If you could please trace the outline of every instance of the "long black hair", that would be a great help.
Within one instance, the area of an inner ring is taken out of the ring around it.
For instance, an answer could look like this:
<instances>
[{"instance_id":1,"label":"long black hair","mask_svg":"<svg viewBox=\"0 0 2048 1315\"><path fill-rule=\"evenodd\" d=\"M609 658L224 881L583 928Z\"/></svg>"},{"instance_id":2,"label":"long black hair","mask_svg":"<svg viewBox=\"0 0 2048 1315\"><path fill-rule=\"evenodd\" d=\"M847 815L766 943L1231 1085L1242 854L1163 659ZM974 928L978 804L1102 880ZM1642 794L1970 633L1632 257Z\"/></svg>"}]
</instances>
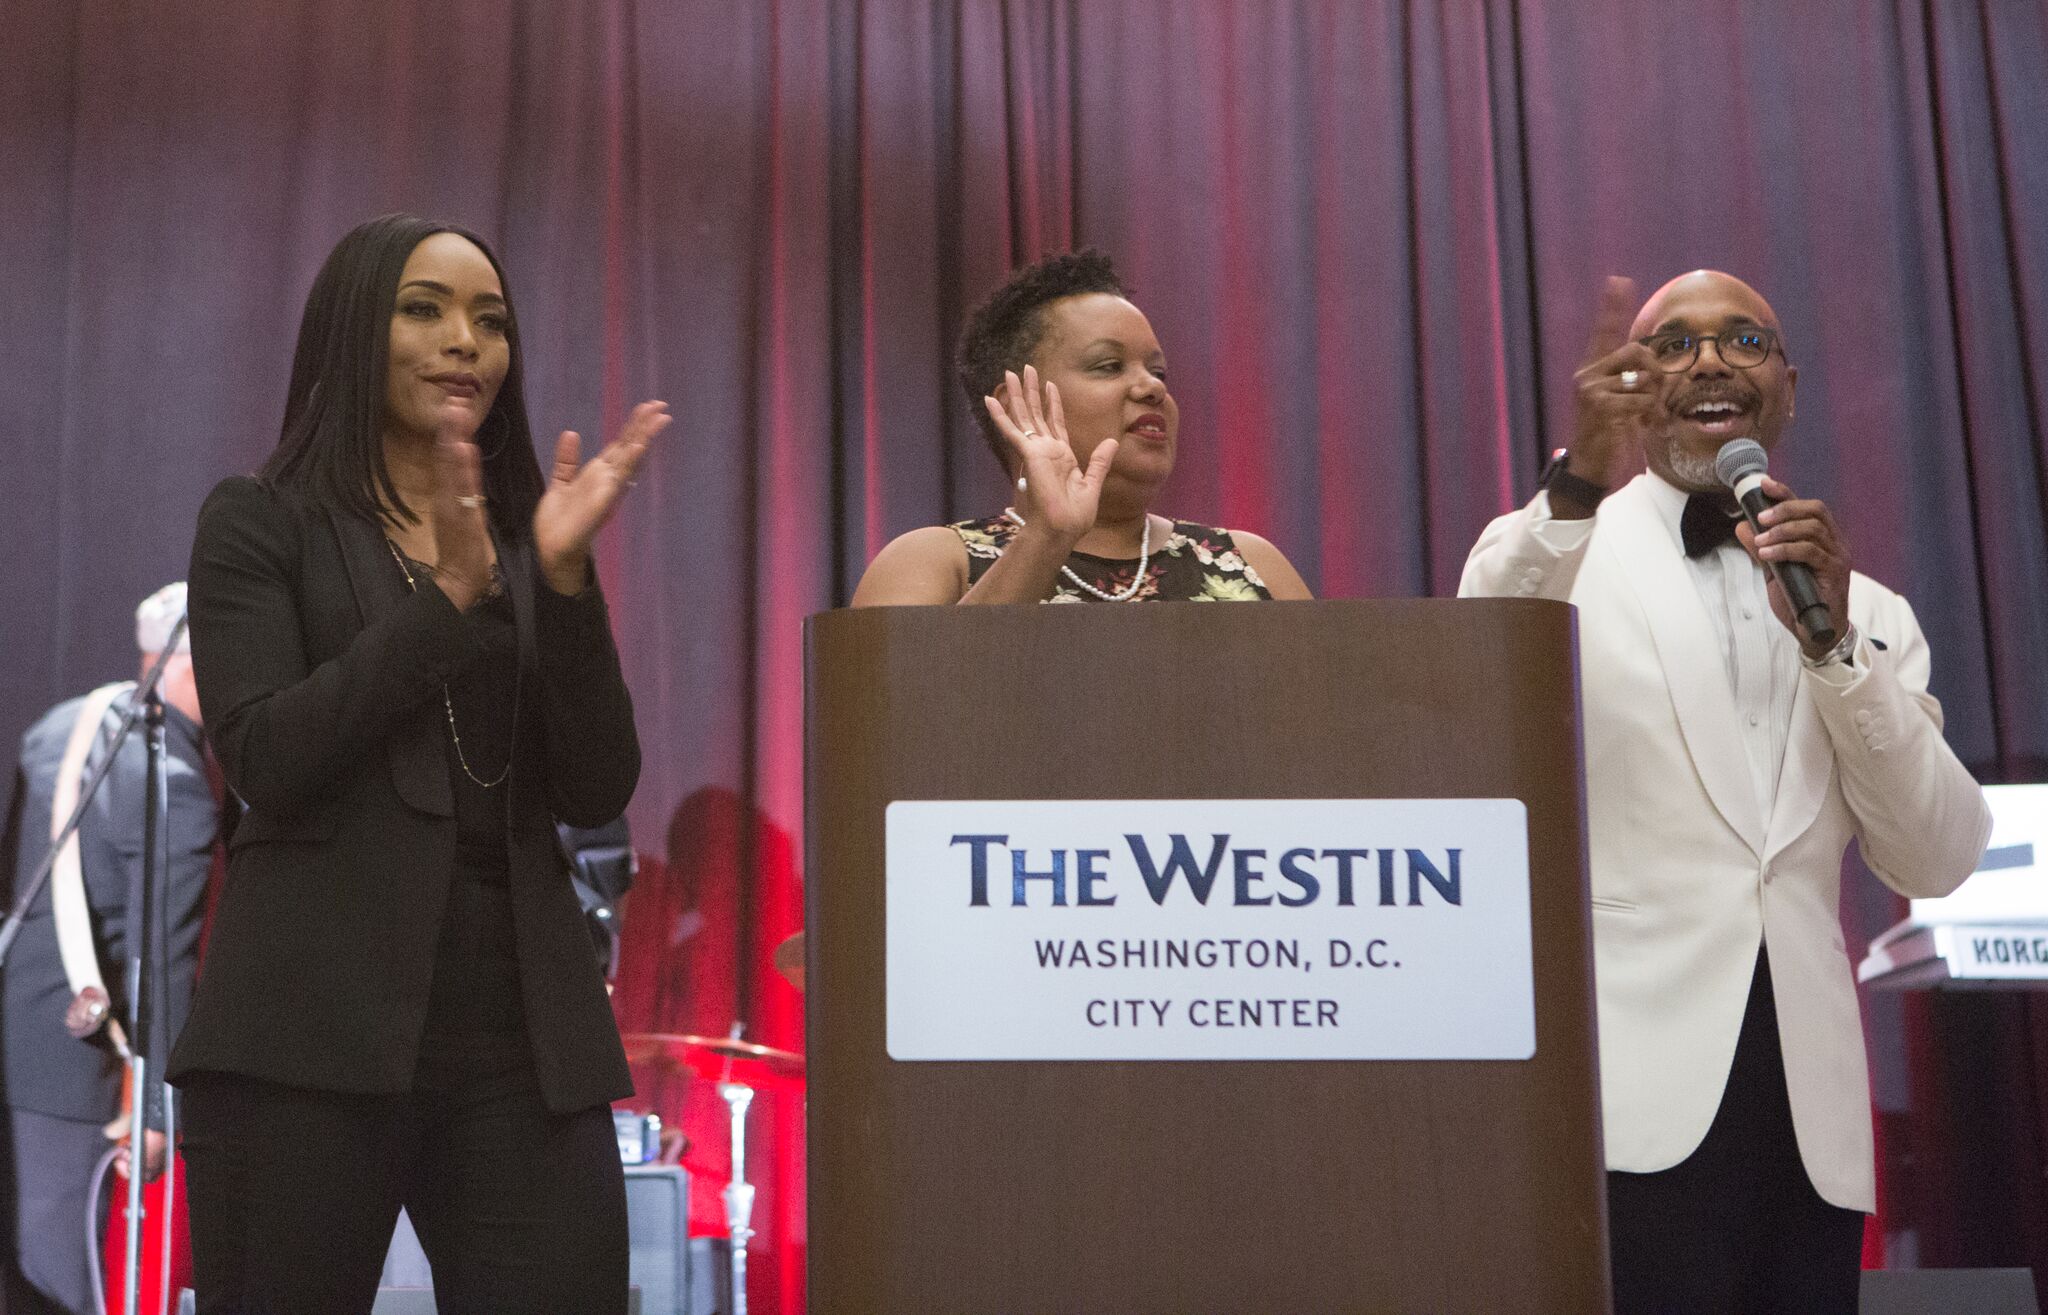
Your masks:
<instances>
[{"instance_id":1,"label":"long black hair","mask_svg":"<svg viewBox=\"0 0 2048 1315\"><path fill-rule=\"evenodd\" d=\"M1053 254L1014 272L1008 280L973 309L963 329L957 350L956 376L986 443L1007 471L1014 458L982 402L984 396L998 393L1006 370L1020 371L1043 340L1046 330L1044 311L1048 304L1066 297L1095 293L1128 295L1109 256L1096 249Z\"/></svg>"},{"instance_id":2,"label":"long black hair","mask_svg":"<svg viewBox=\"0 0 2048 1315\"><path fill-rule=\"evenodd\" d=\"M495 253L481 237L459 226L391 213L358 225L339 241L322 266L310 290L301 323L278 446L258 474L266 484L292 490L333 508L377 522L418 520L418 510L407 507L394 484L384 458L382 436L391 327L399 278L415 247L433 234L451 232L477 245L497 273L507 301L509 368L490 411L475 434L483 459L482 478L492 517L501 535L524 536L544 487L524 403L519 328L507 279Z\"/></svg>"}]
</instances>

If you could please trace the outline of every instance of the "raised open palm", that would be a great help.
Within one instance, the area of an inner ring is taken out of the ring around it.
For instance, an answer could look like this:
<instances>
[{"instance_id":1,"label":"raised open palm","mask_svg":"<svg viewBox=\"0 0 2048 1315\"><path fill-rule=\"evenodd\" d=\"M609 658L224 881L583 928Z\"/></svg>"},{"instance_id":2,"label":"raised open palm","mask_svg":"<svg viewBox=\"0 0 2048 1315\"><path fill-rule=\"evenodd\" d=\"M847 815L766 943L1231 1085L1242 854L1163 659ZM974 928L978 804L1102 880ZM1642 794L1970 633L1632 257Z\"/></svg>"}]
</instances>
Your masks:
<instances>
[{"instance_id":1,"label":"raised open palm","mask_svg":"<svg viewBox=\"0 0 2048 1315\"><path fill-rule=\"evenodd\" d=\"M618 435L587 463L579 463L581 439L574 431L565 431L558 439L548 485L536 508L533 521L535 547L544 573L559 592L572 593L581 589L591 544L598 530L610 519L626 489L630 487L654 437L673 421L665 402L649 401L635 406Z\"/></svg>"},{"instance_id":2,"label":"raised open palm","mask_svg":"<svg viewBox=\"0 0 2048 1315\"><path fill-rule=\"evenodd\" d=\"M1021 380L1015 372L1005 371L1005 401L991 395L984 399L990 415L1017 458L1016 468L1021 472L1014 505L1022 521L1076 539L1094 527L1102 487L1118 446L1118 439L1106 439L1095 448L1085 469L1079 463L1069 440L1057 387L1048 381L1041 389L1035 368L1026 364Z\"/></svg>"}]
</instances>

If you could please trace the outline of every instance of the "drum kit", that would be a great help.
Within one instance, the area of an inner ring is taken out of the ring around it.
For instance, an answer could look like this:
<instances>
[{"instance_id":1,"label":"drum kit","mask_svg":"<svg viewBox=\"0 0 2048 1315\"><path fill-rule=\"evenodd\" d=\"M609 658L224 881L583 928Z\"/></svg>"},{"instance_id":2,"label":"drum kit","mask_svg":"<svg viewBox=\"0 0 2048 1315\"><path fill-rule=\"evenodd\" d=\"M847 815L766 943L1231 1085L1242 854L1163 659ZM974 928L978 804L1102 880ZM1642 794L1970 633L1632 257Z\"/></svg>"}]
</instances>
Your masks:
<instances>
[{"instance_id":1,"label":"drum kit","mask_svg":"<svg viewBox=\"0 0 2048 1315\"><path fill-rule=\"evenodd\" d=\"M747 1315L746 1268L755 1187L746 1178L745 1133L747 1111L758 1090L802 1092L806 1062L801 1054L739 1039L740 1024L734 1024L733 1035L720 1037L683 1033L627 1033L623 1037L628 1062L670 1073L689 1072L712 1083L729 1111L731 1175L721 1195L730 1236L731 1306L732 1315ZM799 990L803 990L804 934L800 931L780 944L775 953L775 965Z\"/></svg>"}]
</instances>

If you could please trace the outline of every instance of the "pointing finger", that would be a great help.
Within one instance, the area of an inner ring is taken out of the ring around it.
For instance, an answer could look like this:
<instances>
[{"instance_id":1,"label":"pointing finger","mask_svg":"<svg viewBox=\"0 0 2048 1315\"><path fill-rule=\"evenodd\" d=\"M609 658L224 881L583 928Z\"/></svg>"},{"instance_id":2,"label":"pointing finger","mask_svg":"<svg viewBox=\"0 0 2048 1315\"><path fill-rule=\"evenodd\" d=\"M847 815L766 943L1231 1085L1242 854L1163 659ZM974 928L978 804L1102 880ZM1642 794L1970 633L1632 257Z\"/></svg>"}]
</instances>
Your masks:
<instances>
[{"instance_id":1,"label":"pointing finger","mask_svg":"<svg viewBox=\"0 0 2048 1315\"><path fill-rule=\"evenodd\" d=\"M1625 277L1609 275L1605 279L1598 303L1585 359L1588 363L1597 361L1622 347L1627 339L1627 331L1636 309L1634 280Z\"/></svg>"}]
</instances>

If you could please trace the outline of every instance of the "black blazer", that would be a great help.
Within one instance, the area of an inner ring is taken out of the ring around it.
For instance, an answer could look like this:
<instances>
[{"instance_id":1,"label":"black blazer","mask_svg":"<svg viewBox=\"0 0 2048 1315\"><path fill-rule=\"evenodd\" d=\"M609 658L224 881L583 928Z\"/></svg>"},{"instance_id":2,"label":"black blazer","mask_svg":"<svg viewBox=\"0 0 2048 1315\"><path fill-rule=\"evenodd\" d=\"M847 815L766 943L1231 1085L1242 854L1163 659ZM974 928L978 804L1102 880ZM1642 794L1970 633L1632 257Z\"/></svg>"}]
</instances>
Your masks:
<instances>
[{"instance_id":1,"label":"black blazer","mask_svg":"<svg viewBox=\"0 0 2048 1315\"><path fill-rule=\"evenodd\" d=\"M410 594L377 525L238 476L220 483L201 508L188 583L192 643L200 703L227 781L249 808L236 830L192 1013L170 1059L171 1081L218 1070L290 1085L341 1092L388 1093L410 1090L424 1026L436 942L452 877L456 828L441 683L477 655L467 620L427 578ZM497 544L517 625L519 660L507 838L510 889L522 998L542 1093L551 1110L568 1111L630 1095L631 1081L598 965L555 837L554 822L598 826L623 812L639 775L639 748L606 610L596 585L569 599L540 581L529 538Z\"/></svg>"}]
</instances>

